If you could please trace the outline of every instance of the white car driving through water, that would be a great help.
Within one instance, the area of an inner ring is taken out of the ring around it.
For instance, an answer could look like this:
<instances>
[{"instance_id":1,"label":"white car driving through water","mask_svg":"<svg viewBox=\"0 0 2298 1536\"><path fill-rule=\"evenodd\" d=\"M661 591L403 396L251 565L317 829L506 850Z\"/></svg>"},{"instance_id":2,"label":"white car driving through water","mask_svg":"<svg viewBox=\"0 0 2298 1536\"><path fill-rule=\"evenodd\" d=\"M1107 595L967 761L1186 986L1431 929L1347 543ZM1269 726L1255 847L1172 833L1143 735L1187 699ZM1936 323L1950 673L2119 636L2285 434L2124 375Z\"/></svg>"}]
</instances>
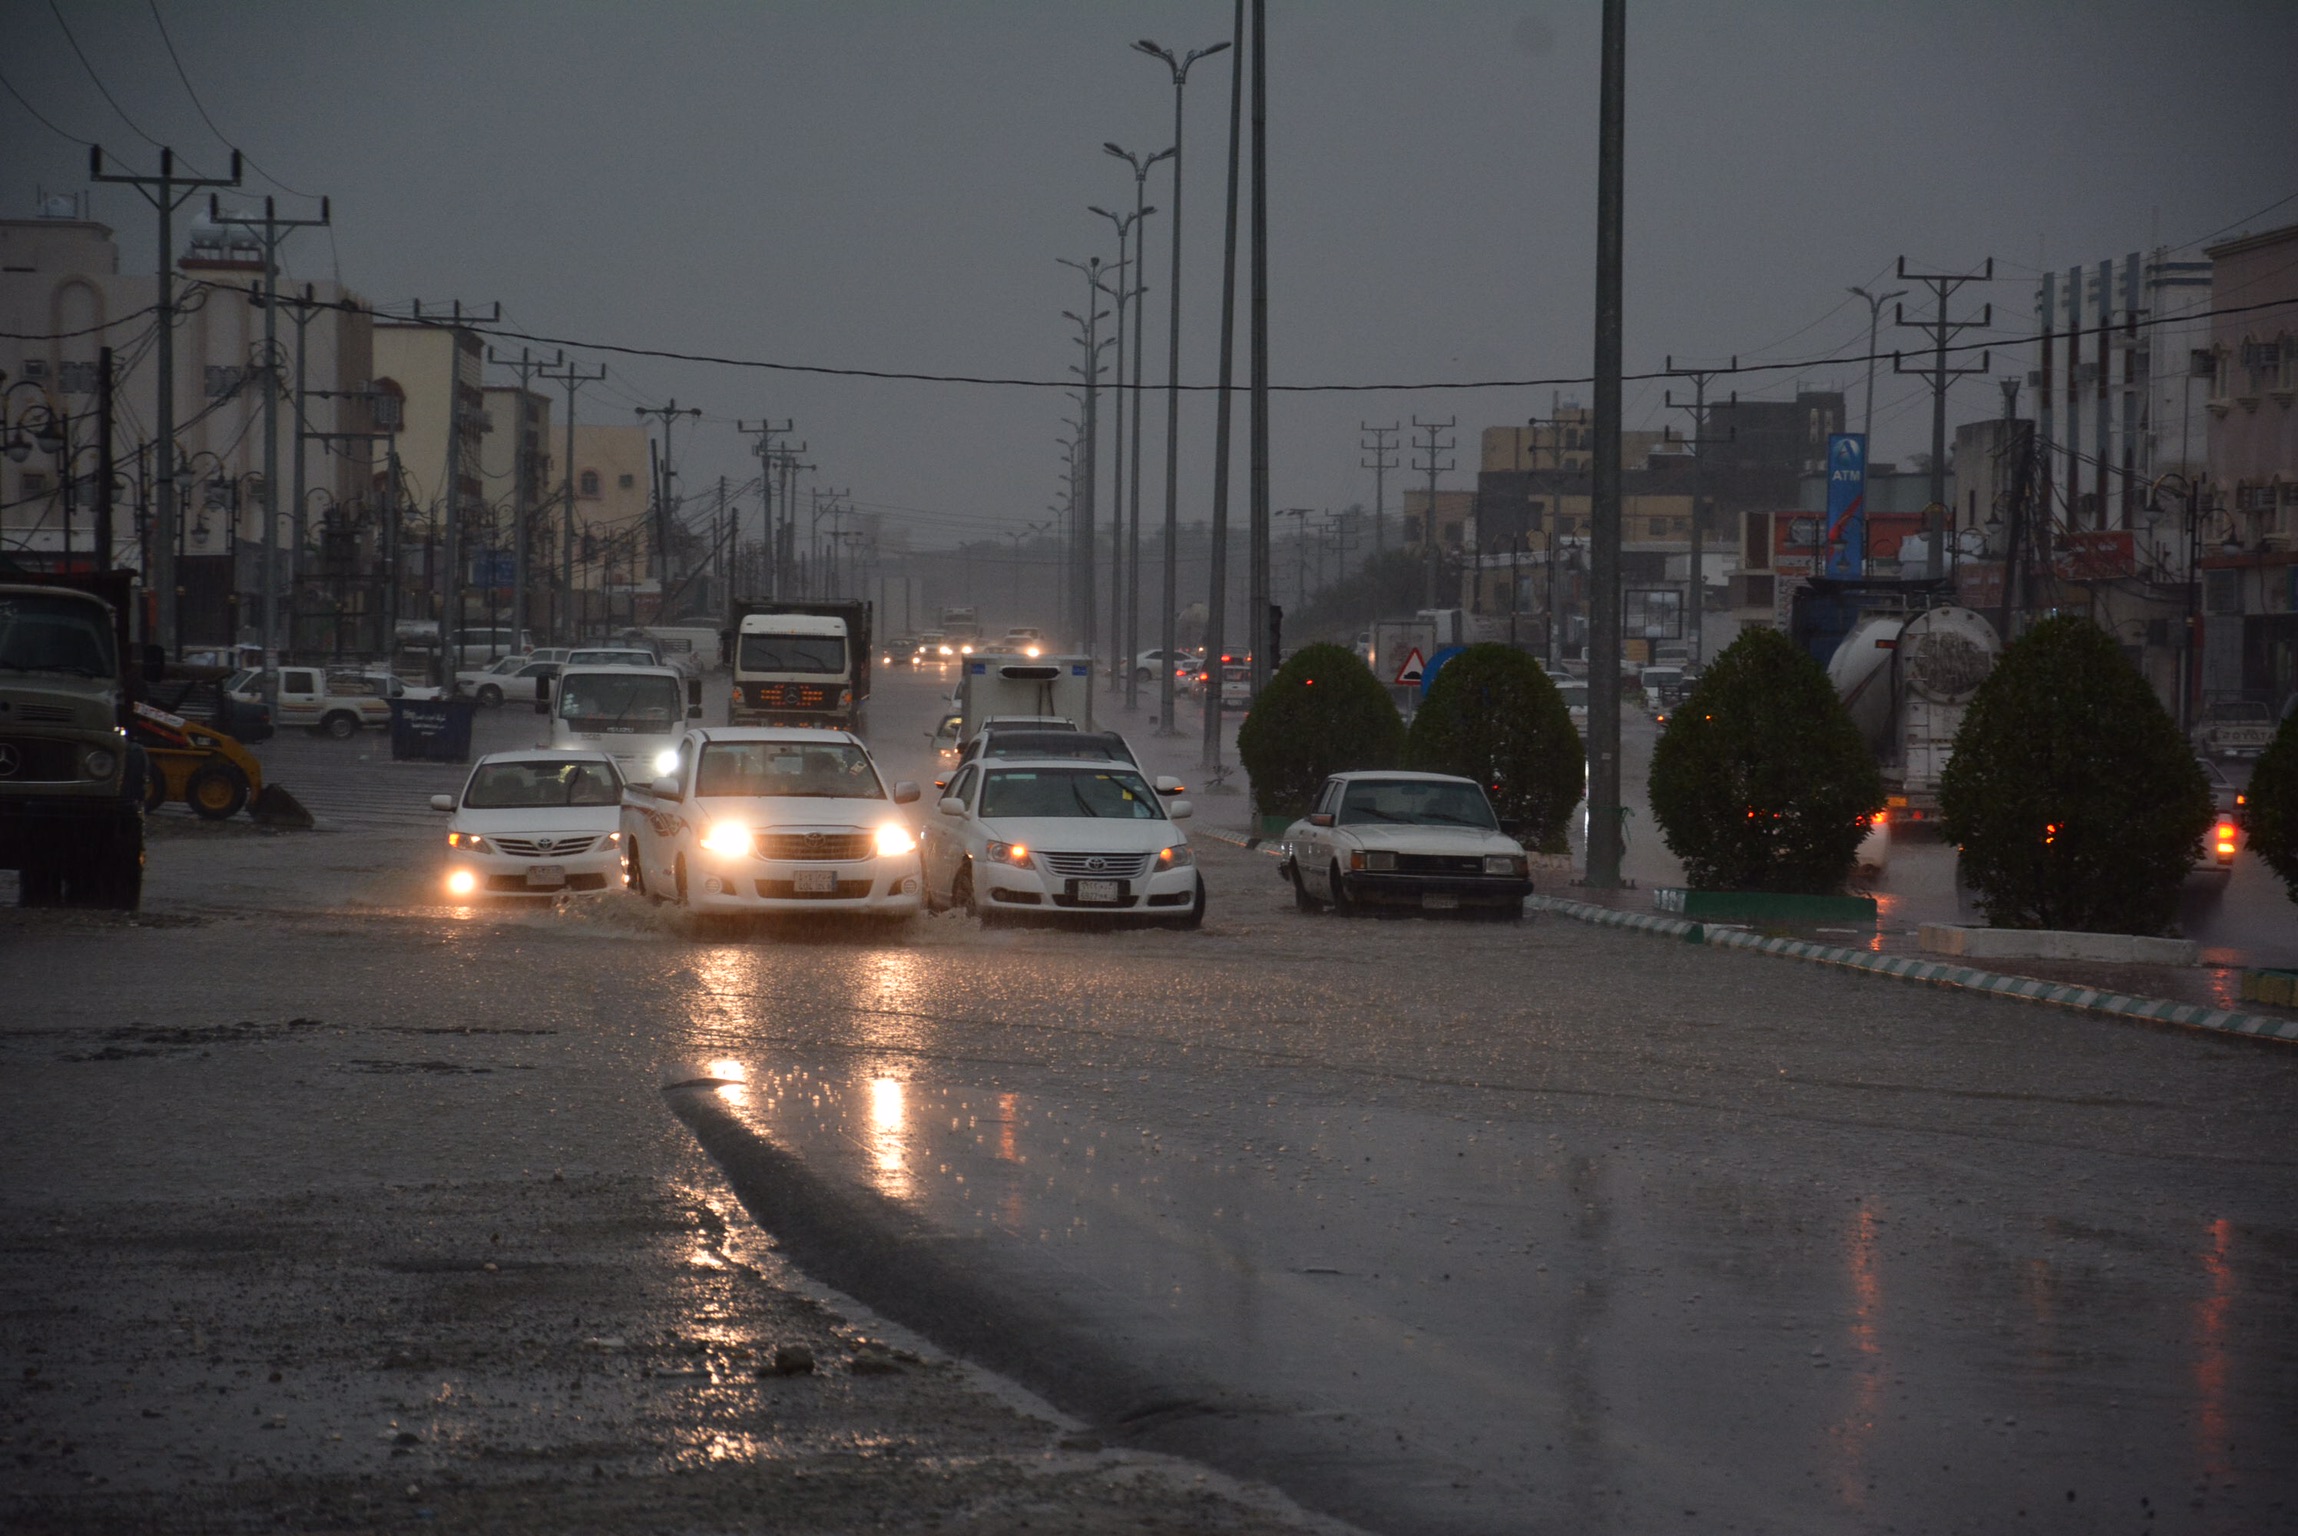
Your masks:
<instances>
[{"instance_id":1,"label":"white car driving through water","mask_svg":"<svg viewBox=\"0 0 2298 1536\"><path fill-rule=\"evenodd\" d=\"M1191 814L1187 800L1164 802L1132 764L1059 758L1011 760L992 757L959 768L924 831L928 905L962 908L988 921L1019 912L1068 917L1095 916L1158 920L1192 928L1202 923L1207 899L1191 846L1175 823Z\"/></svg>"},{"instance_id":2,"label":"white car driving through water","mask_svg":"<svg viewBox=\"0 0 2298 1536\"><path fill-rule=\"evenodd\" d=\"M446 835L447 859L444 881L447 894L456 900L488 895L554 895L564 892L604 891L622 884L621 813L623 782L611 758L602 753L553 753L530 750L495 753L480 758L459 794L432 796L431 807L452 815Z\"/></svg>"},{"instance_id":3,"label":"white car driving through water","mask_svg":"<svg viewBox=\"0 0 2298 1536\"><path fill-rule=\"evenodd\" d=\"M1306 911L1329 905L1337 913L1372 904L1437 910L1475 908L1519 918L1532 887L1526 849L1503 832L1482 787L1470 779L1447 775L1397 771L1358 771L1333 775L1321 787L1308 816L1293 823L1284 836L1290 851L1279 871L1294 887L1297 906Z\"/></svg>"},{"instance_id":4,"label":"white car driving through water","mask_svg":"<svg viewBox=\"0 0 2298 1536\"><path fill-rule=\"evenodd\" d=\"M845 913L897 919L916 914L922 901L918 841L898 806L918 800L918 786L904 781L889 792L865 746L851 733L808 728L715 727L687 731L667 770L630 786L622 812L628 884L635 892L703 912L756 914L794 912Z\"/></svg>"}]
</instances>

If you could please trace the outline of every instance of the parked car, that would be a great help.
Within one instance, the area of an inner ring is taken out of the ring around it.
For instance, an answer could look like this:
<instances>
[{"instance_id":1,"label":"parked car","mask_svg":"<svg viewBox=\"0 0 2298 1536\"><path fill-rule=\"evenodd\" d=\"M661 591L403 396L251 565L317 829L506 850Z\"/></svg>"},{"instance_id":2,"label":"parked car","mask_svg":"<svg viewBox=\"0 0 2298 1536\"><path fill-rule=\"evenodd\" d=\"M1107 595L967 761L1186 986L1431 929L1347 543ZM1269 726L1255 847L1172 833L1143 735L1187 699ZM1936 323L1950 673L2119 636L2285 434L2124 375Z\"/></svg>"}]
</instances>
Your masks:
<instances>
[{"instance_id":1,"label":"parked car","mask_svg":"<svg viewBox=\"0 0 2298 1536\"><path fill-rule=\"evenodd\" d=\"M546 753L529 750L489 754L478 761L459 794L432 796L432 809L450 814L444 887L450 896L531 895L604 891L622 884L621 809L623 782L611 758L603 753Z\"/></svg>"},{"instance_id":2,"label":"parked car","mask_svg":"<svg viewBox=\"0 0 2298 1536\"><path fill-rule=\"evenodd\" d=\"M1510 917L1521 917L1524 897L1532 891L1527 850L1503 833L1482 787L1472 780L1448 775L1394 771L1357 771L1331 776L1320 789L1310 814L1292 824L1285 834L1287 852L1280 870L1294 887L1296 905L1305 912L1328 906L1338 913L1373 904L1429 910L1480 909Z\"/></svg>"},{"instance_id":3,"label":"parked car","mask_svg":"<svg viewBox=\"0 0 2298 1536\"><path fill-rule=\"evenodd\" d=\"M2217 759L2260 756L2271 741L2276 727L2274 715L2265 703L2242 700L2219 700L2211 703L2194 729L2192 738L2197 755Z\"/></svg>"},{"instance_id":4,"label":"parked car","mask_svg":"<svg viewBox=\"0 0 2298 1536\"><path fill-rule=\"evenodd\" d=\"M1585 680L1559 676L1556 680L1556 687L1567 707L1569 716L1573 724L1584 731L1588 725L1589 691Z\"/></svg>"},{"instance_id":5,"label":"parked car","mask_svg":"<svg viewBox=\"0 0 2298 1536\"><path fill-rule=\"evenodd\" d=\"M538 696L538 684L547 685L559 675L561 664L555 661L530 660L524 657L508 657L488 668L459 673L456 680L456 695L471 697L483 706L496 707L508 701L533 704Z\"/></svg>"},{"instance_id":6,"label":"parked car","mask_svg":"<svg viewBox=\"0 0 2298 1536\"><path fill-rule=\"evenodd\" d=\"M851 733L813 728L716 727L690 730L679 746L676 767L630 790L623 812L628 882L634 891L699 911L730 913L819 912L903 918L919 911L921 888L918 840L897 807L919 799L918 786L904 781L888 791L865 745Z\"/></svg>"},{"instance_id":7,"label":"parked car","mask_svg":"<svg viewBox=\"0 0 2298 1536\"><path fill-rule=\"evenodd\" d=\"M338 740L349 740L364 726L388 727L391 717L390 698L417 696L402 679L390 673L330 673L320 668L289 666L255 676L242 685L260 694L270 703L275 727L301 726Z\"/></svg>"},{"instance_id":8,"label":"parked car","mask_svg":"<svg viewBox=\"0 0 2298 1536\"><path fill-rule=\"evenodd\" d=\"M1141 650L1135 658L1134 671L1137 678L1144 680L1155 680L1167 668L1172 669L1177 677L1187 679L1201 666L1202 658L1198 653L1182 650L1167 651L1159 648Z\"/></svg>"},{"instance_id":9,"label":"parked car","mask_svg":"<svg viewBox=\"0 0 2298 1536\"><path fill-rule=\"evenodd\" d=\"M956 906L989 922L1020 912L1052 917L1096 916L1159 921L1194 928L1202 923L1207 899L1190 844L1175 823L1191 814L1188 800L1164 801L1131 765L1062 758L1015 760L993 758L961 767L924 829L927 903L937 910Z\"/></svg>"}]
</instances>

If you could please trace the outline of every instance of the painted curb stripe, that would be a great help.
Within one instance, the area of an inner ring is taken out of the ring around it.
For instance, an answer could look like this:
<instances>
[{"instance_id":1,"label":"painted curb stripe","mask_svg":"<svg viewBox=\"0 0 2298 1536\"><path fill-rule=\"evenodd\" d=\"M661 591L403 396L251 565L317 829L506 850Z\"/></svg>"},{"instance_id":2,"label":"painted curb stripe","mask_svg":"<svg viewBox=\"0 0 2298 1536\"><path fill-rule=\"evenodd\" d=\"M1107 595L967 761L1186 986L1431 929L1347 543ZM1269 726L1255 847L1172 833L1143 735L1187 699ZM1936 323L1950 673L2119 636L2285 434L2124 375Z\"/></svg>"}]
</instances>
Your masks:
<instances>
[{"instance_id":1,"label":"painted curb stripe","mask_svg":"<svg viewBox=\"0 0 2298 1536\"><path fill-rule=\"evenodd\" d=\"M2103 991L2087 986L1994 973L1957 965L1753 934L1741 928L1720 928L1697 922L1624 911L1535 893L1527 902L1535 909L1596 925L1620 928L1704 944L1793 958L1938 986L1975 991L2113 1017L2123 1017L2254 1038L2298 1042L2298 1021L2211 1008L2203 1005Z\"/></svg>"}]
</instances>

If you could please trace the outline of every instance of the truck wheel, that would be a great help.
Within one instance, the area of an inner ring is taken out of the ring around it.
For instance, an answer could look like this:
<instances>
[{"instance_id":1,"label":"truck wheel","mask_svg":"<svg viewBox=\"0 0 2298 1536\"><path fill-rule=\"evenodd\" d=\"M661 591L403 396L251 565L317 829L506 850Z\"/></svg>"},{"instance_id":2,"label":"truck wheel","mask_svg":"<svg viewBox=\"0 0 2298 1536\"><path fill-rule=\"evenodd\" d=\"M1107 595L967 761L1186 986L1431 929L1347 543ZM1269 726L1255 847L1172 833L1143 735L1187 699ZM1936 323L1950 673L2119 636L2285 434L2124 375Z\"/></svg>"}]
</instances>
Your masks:
<instances>
[{"instance_id":1,"label":"truck wheel","mask_svg":"<svg viewBox=\"0 0 2298 1536\"><path fill-rule=\"evenodd\" d=\"M168 789L166 774L159 764L153 763L148 766L141 794L142 804L147 813L157 811L167 801Z\"/></svg>"},{"instance_id":2,"label":"truck wheel","mask_svg":"<svg viewBox=\"0 0 2298 1536\"><path fill-rule=\"evenodd\" d=\"M193 772L186 784L185 801L201 819L218 821L230 819L245 807L249 794L248 781L238 768L228 763L211 763Z\"/></svg>"},{"instance_id":3,"label":"truck wheel","mask_svg":"<svg viewBox=\"0 0 2298 1536\"><path fill-rule=\"evenodd\" d=\"M358 717L350 712L340 711L327 715L320 723L319 730L329 738L340 741L350 739L358 733L360 723Z\"/></svg>"}]
</instances>

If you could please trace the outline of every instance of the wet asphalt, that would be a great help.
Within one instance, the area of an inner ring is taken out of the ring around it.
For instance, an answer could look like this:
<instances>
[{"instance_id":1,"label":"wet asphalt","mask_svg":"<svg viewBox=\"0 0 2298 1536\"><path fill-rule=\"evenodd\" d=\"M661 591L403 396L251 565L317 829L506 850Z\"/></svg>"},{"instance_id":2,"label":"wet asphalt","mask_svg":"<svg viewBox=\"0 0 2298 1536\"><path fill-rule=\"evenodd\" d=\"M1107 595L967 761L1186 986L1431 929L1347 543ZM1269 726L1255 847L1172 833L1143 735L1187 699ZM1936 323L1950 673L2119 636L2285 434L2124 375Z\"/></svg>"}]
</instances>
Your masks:
<instances>
[{"instance_id":1,"label":"wet asphalt","mask_svg":"<svg viewBox=\"0 0 2298 1536\"><path fill-rule=\"evenodd\" d=\"M473 1163L508 1192L543 1169L681 1190L646 1243L687 1248L696 1191L752 1218L775 1262L1043 1395L1108 1446L1189 1456L1372 1531L2255 1531L2298 1526L2298 1061L2284 1048L2209 1039L1580 926L1302 916L1265 856L1200 838L1212 909L1203 933L996 929L935 917L896 935L692 925L618 896L553 908L442 908L423 798L446 772L378 762L317 756L337 744L281 742L278 774L322 809L322 831L299 840L193 832L155 844L156 912L230 912L177 985L219 1018L311 1016L353 1028L352 1044L293 1068L334 1086L322 1122L284 1090L218 1124L193 1079L146 1083L108 1105L102 1065L49 1058L9 1096L11 1114L75 1117L8 1140L14 1183L60 1210L101 1195L103 1164L130 1148L136 1177L214 1184L217 1198L282 1197L309 1181L216 1168L202 1141L252 1137L295 1173L369 1156L394 1185ZM874 700L873 738L895 776L916 776L934 697L927 680L897 675ZM137 967L97 980L115 1010L163 985L166 934L138 935ZM367 1048L389 1026L552 1031L449 1039L492 1055ZM437 1057L497 1074L349 1066ZM300 935L284 966L263 945L271 924ZM89 967L103 951L80 936L53 953ZM458 1263L487 1250L445 1217ZM1204 826L1243 816L1200 790ZM59 1021L95 1041L100 1005ZM49 940L20 927L4 941L21 957Z\"/></svg>"}]
</instances>

